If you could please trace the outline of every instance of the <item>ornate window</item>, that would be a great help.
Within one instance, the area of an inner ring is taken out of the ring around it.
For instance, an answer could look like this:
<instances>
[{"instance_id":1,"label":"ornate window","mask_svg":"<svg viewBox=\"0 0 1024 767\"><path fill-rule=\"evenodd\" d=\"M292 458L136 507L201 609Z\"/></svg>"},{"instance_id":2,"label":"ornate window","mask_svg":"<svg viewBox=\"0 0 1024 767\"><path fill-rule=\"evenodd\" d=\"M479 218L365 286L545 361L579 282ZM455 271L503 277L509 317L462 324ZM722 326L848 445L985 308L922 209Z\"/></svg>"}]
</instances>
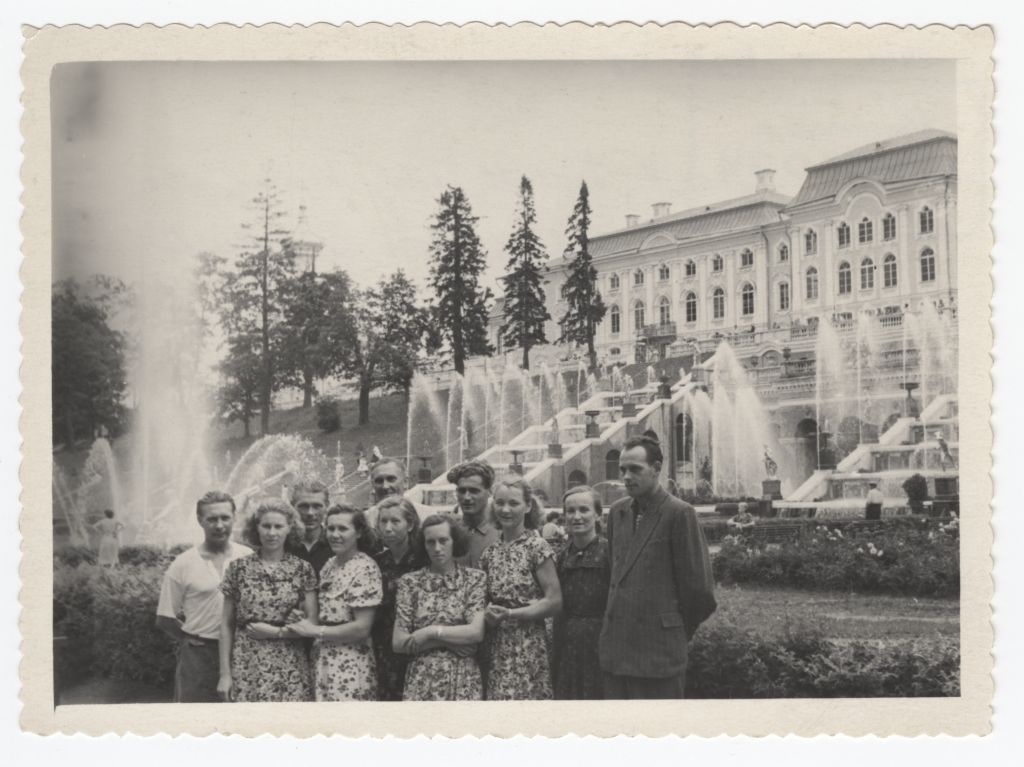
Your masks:
<instances>
[{"instance_id":1,"label":"ornate window","mask_svg":"<svg viewBox=\"0 0 1024 767\"><path fill-rule=\"evenodd\" d=\"M838 247L843 248L850 246L850 228L845 222L841 222L837 230L838 240Z\"/></svg>"},{"instance_id":2,"label":"ornate window","mask_svg":"<svg viewBox=\"0 0 1024 767\"><path fill-rule=\"evenodd\" d=\"M636 286L640 286L644 284L645 280L644 272L641 269L637 269L633 275L633 284Z\"/></svg>"},{"instance_id":3,"label":"ornate window","mask_svg":"<svg viewBox=\"0 0 1024 767\"><path fill-rule=\"evenodd\" d=\"M787 244L781 244L778 249L779 259L780 262L789 262L789 249Z\"/></svg>"},{"instance_id":4,"label":"ornate window","mask_svg":"<svg viewBox=\"0 0 1024 767\"><path fill-rule=\"evenodd\" d=\"M691 259L686 262L685 267L685 277L695 277L697 269L695 262Z\"/></svg>"},{"instance_id":5,"label":"ornate window","mask_svg":"<svg viewBox=\"0 0 1024 767\"><path fill-rule=\"evenodd\" d=\"M814 229L810 229L804 234L805 252L806 255L816 255L817 251L818 239L817 234Z\"/></svg>"},{"instance_id":6,"label":"ornate window","mask_svg":"<svg viewBox=\"0 0 1024 767\"><path fill-rule=\"evenodd\" d=\"M875 267L871 258L864 258L861 263L860 268L860 290L867 290L873 289L874 285L874 275Z\"/></svg>"},{"instance_id":7,"label":"ornate window","mask_svg":"<svg viewBox=\"0 0 1024 767\"><path fill-rule=\"evenodd\" d=\"M685 315L687 323L694 323L697 319L697 298L695 293L689 291L685 298Z\"/></svg>"},{"instance_id":8,"label":"ornate window","mask_svg":"<svg viewBox=\"0 0 1024 767\"><path fill-rule=\"evenodd\" d=\"M921 279L922 282L929 282L935 280L935 259L933 250L930 248L925 248L921 253L920 257Z\"/></svg>"},{"instance_id":9,"label":"ornate window","mask_svg":"<svg viewBox=\"0 0 1024 767\"><path fill-rule=\"evenodd\" d=\"M883 239L887 241L894 240L896 237L896 219L891 213L887 213L883 219Z\"/></svg>"},{"instance_id":10,"label":"ornate window","mask_svg":"<svg viewBox=\"0 0 1024 767\"><path fill-rule=\"evenodd\" d=\"M868 243L873 240L873 222L865 216L858 224L858 239L860 244Z\"/></svg>"},{"instance_id":11,"label":"ornate window","mask_svg":"<svg viewBox=\"0 0 1024 767\"><path fill-rule=\"evenodd\" d=\"M723 289L719 287L713 291L712 306L713 304L713 318L717 320L719 319L723 319L725 315L725 293Z\"/></svg>"},{"instance_id":12,"label":"ornate window","mask_svg":"<svg viewBox=\"0 0 1024 767\"><path fill-rule=\"evenodd\" d=\"M919 230L921 234L926 234L934 232L934 220L933 211L926 205L919 213Z\"/></svg>"},{"instance_id":13,"label":"ornate window","mask_svg":"<svg viewBox=\"0 0 1024 767\"><path fill-rule=\"evenodd\" d=\"M658 272L658 279L663 282L669 280L670 276L670 270L668 264L660 264Z\"/></svg>"},{"instance_id":14,"label":"ornate window","mask_svg":"<svg viewBox=\"0 0 1024 767\"><path fill-rule=\"evenodd\" d=\"M645 307L643 301L639 301L634 304L634 328L638 331L644 327L645 323Z\"/></svg>"},{"instance_id":15,"label":"ornate window","mask_svg":"<svg viewBox=\"0 0 1024 767\"><path fill-rule=\"evenodd\" d=\"M806 273L806 296L807 300L815 300L818 298L819 290L819 283L818 272L815 267L810 267Z\"/></svg>"},{"instance_id":16,"label":"ornate window","mask_svg":"<svg viewBox=\"0 0 1024 767\"><path fill-rule=\"evenodd\" d=\"M782 311L788 311L790 307L790 286L788 282L783 282L779 284L779 309Z\"/></svg>"},{"instance_id":17,"label":"ornate window","mask_svg":"<svg viewBox=\"0 0 1024 767\"><path fill-rule=\"evenodd\" d=\"M753 259L754 261L753 253L748 249L744 249L740 255L740 264L741 268L748 268L753 266Z\"/></svg>"},{"instance_id":18,"label":"ornate window","mask_svg":"<svg viewBox=\"0 0 1024 767\"><path fill-rule=\"evenodd\" d=\"M883 271L884 287L889 288L898 286L898 271L897 260L894 254L889 253L885 256L883 262Z\"/></svg>"},{"instance_id":19,"label":"ornate window","mask_svg":"<svg viewBox=\"0 0 1024 767\"><path fill-rule=\"evenodd\" d=\"M621 330L621 315L618 305L612 305L609 311L611 327L611 334L619 334Z\"/></svg>"},{"instance_id":20,"label":"ornate window","mask_svg":"<svg viewBox=\"0 0 1024 767\"><path fill-rule=\"evenodd\" d=\"M716 253L713 257L712 262L712 272L721 272L723 269L723 260L720 254Z\"/></svg>"},{"instance_id":21,"label":"ornate window","mask_svg":"<svg viewBox=\"0 0 1024 767\"><path fill-rule=\"evenodd\" d=\"M843 261L839 264L838 271L838 294L849 294L852 290L852 281L851 268L848 262Z\"/></svg>"},{"instance_id":22,"label":"ornate window","mask_svg":"<svg viewBox=\"0 0 1024 767\"><path fill-rule=\"evenodd\" d=\"M669 299L663 296L658 301L658 321L660 326L668 325L671 321L671 303Z\"/></svg>"},{"instance_id":23,"label":"ornate window","mask_svg":"<svg viewBox=\"0 0 1024 767\"><path fill-rule=\"evenodd\" d=\"M618 275L613 273L610 277L610 290L618 290L620 287L620 279Z\"/></svg>"},{"instance_id":24,"label":"ornate window","mask_svg":"<svg viewBox=\"0 0 1024 767\"><path fill-rule=\"evenodd\" d=\"M754 288L751 284L745 283L742 288L741 293L742 302L741 304L743 316L748 316L754 314L754 296L755 298Z\"/></svg>"}]
</instances>

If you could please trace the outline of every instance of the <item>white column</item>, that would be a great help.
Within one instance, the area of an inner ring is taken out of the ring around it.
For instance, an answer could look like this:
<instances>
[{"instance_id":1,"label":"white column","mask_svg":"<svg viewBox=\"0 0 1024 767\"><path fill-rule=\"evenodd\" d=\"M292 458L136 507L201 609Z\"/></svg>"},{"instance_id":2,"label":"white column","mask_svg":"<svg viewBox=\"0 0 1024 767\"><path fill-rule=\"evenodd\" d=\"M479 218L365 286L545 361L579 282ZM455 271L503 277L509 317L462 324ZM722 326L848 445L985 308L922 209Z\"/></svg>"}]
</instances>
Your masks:
<instances>
[{"instance_id":1,"label":"white column","mask_svg":"<svg viewBox=\"0 0 1024 767\"><path fill-rule=\"evenodd\" d=\"M935 252L936 286L947 293L950 285L950 278L948 266L949 244L946 239L946 216L946 206L941 198L936 201L934 208L935 212Z\"/></svg>"},{"instance_id":2,"label":"white column","mask_svg":"<svg viewBox=\"0 0 1024 767\"><path fill-rule=\"evenodd\" d=\"M911 280L913 276L912 261L910 255L916 235L915 220L909 209L909 205L900 205L897 210L897 253L897 277L898 295L902 298L909 294L911 287Z\"/></svg>"},{"instance_id":3,"label":"white column","mask_svg":"<svg viewBox=\"0 0 1024 767\"><path fill-rule=\"evenodd\" d=\"M830 315L834 310L836 299L834 286L836 282L834 271L837 262L834 256L837 246L835 239L835 221L830 219L823 223L819 239L819 252L823 254L822 262L819 268L819 305L822 311L822 315Z\"/></svg>"},{"instance_id":4,"label":"white column","mask_svg":"<svg viewBox=\"0 0 1024 767\"><path fill-rule=\"evenodd\" d=\"M798 316L802 310L805 287L803 277L803 252L800 229L795 227L789 230L790 244L790 306L791 316Z\"/></svg>"},{"instance_id":5,"label":"white column","mask_svg":"<svg viewBox=\"0 0 1024 767\"><path fill-rule=\"evenodd\" d=\"M655 288L655 283L657 278L658 264L645 267L645 286L646 290L645 309L645 325L656 324L658 321L654 306Z\"/></svg>"},{"instance_id":6,"label":"white column","mask_svg":"<svg viewBox=\"0 0 1024 767\"><path fill-rule=\"evenodd\" d=\"M708 271L710 267L709 262L710 257L705 257L697 260L697 283L696 287L697 299L697 320L696 327L699 335L703 336L708 330L710 326L711 309L708 300Z\"/></svg>"},{"instance_id":7,"label":"white column","mask_svg":"<svg viewBox=\"0 0 1024 767\"><path fill-rule=\"evenodd\" d=\"M726 276L725 295L728 303L726 317L728 323L731 319L731 323L734 327L739 325L738 296L736 293L736 275L737 269L736 260L738 256L738 252L734 250L725 256L726 262L725 274Z\"/></svg>"},{"instance_id":8,"label":"white column","mask_svg":"<svg viewBox=\"0 0 1024 767\"><path fill-rule=\"evenodd\" d=\"M763 243L765 250L762 258L758 258L755 253L754 283L755 289L755 312L752 321L757 322L759 317L763 328L767 330L771 328L771 319L769 308L777 302L777 298L770 295L771 287L769 277L771 260L774 255L769 244Z\"/></svg>"}]
</instances>

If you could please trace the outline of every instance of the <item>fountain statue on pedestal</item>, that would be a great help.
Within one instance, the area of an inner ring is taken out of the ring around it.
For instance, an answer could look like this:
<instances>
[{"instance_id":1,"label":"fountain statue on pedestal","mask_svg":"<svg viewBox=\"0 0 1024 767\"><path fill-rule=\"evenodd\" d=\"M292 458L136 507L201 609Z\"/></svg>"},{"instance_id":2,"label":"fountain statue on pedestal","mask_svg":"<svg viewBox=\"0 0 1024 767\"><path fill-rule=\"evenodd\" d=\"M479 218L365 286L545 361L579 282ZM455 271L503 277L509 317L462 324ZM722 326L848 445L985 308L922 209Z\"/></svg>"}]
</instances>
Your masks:
<instances>
[{"instance_id":1,"label":"fountain statue on pedestal","mask_svg":"<svg viewBox=\"0 0 1024 767\"><path fill-rule=\"evenodd\" d=\"M767 445L763 445L763 452L765 468L767 477L762 482L762 497L766 499L777 500L782 500L781 487L781 481L777 477L778 465L770 453Z\"/></svg>"}]
</instances>

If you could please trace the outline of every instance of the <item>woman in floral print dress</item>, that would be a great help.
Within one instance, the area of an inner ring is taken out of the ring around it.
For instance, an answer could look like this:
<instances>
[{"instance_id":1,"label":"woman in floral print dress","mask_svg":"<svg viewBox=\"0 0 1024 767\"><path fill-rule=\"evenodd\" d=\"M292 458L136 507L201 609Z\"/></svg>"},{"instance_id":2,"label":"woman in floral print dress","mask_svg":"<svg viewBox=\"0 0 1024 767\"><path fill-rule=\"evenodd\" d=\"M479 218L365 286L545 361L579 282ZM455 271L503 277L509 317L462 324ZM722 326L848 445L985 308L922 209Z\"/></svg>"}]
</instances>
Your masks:
<instances>
[{"instance_id":1,"label":"woman in floral print dress","mask_svg":"<svg viewBox=\"0 0 1024 767\"><path fill-rule=\"evenodd\" d=\"M482 679L476 656L477 647L484 637L486 577L482 571L460 565L454 560L468 551L468 532L449 515L432 515L423 522L420 547L430 562L429 566L404 576L399 580L393 638L394 651L414 656L408 665L404 688L403 700L436 701L479 700L483 698Z\"/></svg>"},{"instance_id":2,"label":"woman in floral print dress","mask_svg":"<svg viewBox=\"0 0 1024 767\"><path fill-rule=\"evenodd\" d=\"M560 613L562 599L551 547L537 532L540 518L539 506L528 483L520 479L495 483L493 497L493 513L501 532L501 538L483 551L480 563L487 576L487 583L486 696L488 700L545 700L553 697L545 620Z\"/></svg>"},{"instance_id":3,"label":"woman in floral print dress","mask_svg":"<svg viewBox=\"0 0 1024 767\"><path fill-rule=\"evenodd\" d=\"M311 677L305 644L291 628L300 615L316 615L316 576L310 564L284 551L286 540L291 536L297 538L301 525L294 509L284 501L272 498L260 503L246 524L243 538L258 551L228 564L221 587L225 596L220 637L220 677L217 689L222 700L254 702L307 701L312 698Z\"/></svg>"},{"instance_id":4,"label":"woman in floral print dress","mask_svg":"<svg viewBox=\"0 0 1024 767\"><path fill-rule=\"evenodd\" d=\"M302 620L291 629L302 636L315 638L313 661L315 672L315 697L317 701L377 700L376 664L370 638L375 611L383 596L380 569L367 552L375 547L375 538L362 512L346 505L334 505L326 512L324 523L326 538L335 555L325 564L320 573L319 600L319 624L309 620Z\"/></svg>"}]
</instances>

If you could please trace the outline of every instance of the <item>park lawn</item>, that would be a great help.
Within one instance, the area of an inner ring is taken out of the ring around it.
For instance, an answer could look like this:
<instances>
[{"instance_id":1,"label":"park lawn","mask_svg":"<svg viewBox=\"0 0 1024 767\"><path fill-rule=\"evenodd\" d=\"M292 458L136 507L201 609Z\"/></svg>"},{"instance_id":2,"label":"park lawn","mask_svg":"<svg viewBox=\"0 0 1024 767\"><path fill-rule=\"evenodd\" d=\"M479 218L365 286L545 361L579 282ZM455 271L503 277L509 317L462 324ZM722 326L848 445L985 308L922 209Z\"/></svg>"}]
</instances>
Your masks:
<instances>
[{"instance_id":1,"label":"park lawn","mask_svg":"<svg viewBox=\"0 0 1024 767\"><path fill-rule=\"evenodd\" d=\"M727 622L764 632L779 635L800 626L817 626L825 638L840 640L900 640L939 636L959 637L959 600L827 592L810 592L805 590L745 585L718 586L715 592L719 607L708 623Z\"/></svg>"}]
</instances>

